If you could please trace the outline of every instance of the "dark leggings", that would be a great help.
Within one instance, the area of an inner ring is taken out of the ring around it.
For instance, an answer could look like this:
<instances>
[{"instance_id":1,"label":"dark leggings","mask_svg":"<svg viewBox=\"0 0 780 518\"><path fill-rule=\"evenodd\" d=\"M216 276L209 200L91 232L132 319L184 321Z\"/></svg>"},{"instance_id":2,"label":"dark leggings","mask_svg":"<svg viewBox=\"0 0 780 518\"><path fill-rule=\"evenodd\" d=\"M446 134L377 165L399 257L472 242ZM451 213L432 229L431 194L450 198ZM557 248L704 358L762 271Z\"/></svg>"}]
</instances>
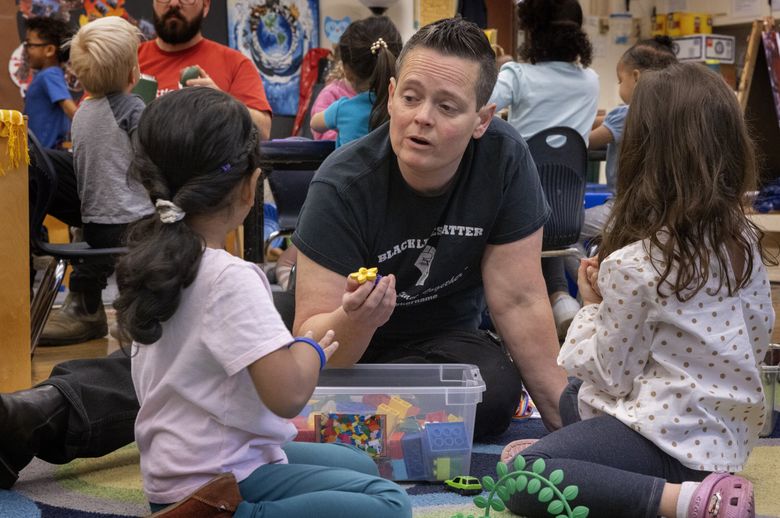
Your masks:
<instances>
[{"instance_id":1,"label":"dark leggings","mask_svg":"<svg viewBox=\"0 0 780 518\"><path fill-rule=\"evenodd\" d=\"M564 392L560 400L561 413L565 427L546 436L522 452L529 469L536 459L544 459L546 467L543 473L547 478L553 470L560 469L565 474L559 490L573 484L579 488L578 496L570 503L572 508L583 505L590 509L589 516L597 517L656 518L658 514L662 493L666 482L702 481L709 473L688 468L661 450L650 441L612 416L602 416L581 421L576 410L576 397L580 382L574 382ZM513 512L530 518L551 516L547 510L549 503L540 503L538 494L530 495L525 490L512 496L507 507Z\"/></svg>"}]
</instances>

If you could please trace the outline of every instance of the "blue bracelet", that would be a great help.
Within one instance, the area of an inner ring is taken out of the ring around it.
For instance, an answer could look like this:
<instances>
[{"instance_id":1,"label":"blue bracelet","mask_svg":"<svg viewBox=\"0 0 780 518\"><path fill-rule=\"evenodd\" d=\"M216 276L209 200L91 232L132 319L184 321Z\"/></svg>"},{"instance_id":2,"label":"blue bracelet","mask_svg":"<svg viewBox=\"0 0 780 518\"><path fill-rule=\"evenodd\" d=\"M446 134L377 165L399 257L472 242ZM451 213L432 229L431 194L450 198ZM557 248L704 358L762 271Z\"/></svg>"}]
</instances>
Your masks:
<instances>
[{"instance_id":1,"label":"blue bracelet","mask_svg":"<svg viewBox=\"0 0 780 518\"><path fill-rule=\"evenodd\" d=\"M287 347L291 347L294 343L298 342L302 342L307 344L314 348L317 352L319 356L321 366L320 371L324 370L327 360L324 351L318 342L310 338L306 337L295 337L292 343Z\"/></svg>"}]
</instances>

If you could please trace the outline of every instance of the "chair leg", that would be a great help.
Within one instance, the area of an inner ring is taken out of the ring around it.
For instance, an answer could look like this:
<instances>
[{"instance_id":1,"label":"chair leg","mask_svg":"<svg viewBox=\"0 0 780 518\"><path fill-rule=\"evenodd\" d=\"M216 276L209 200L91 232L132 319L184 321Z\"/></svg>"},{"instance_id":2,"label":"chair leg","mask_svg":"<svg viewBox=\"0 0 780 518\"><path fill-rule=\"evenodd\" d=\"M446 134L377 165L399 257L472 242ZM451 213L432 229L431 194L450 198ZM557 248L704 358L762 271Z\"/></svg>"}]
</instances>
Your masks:
<instances>
[{"instance_id":1,"label":"chair leg","mask_svg":"<svg viewBox=\"0 0 780 518\"><path fill-rule=\"evenodd\" d=\"M52 306L63 280L67 265L67 261L61 260L52 260L44 272L40 285L31 302L31 347L30 354L33 355L39 339L51 310Z\"/></svg>"},{"instance_id":2,"label":"chair leg","mask_svg":"<svg viewBox=\"0 0 780 518\"><path fill-rule=\"evenodd\" d=\"M282 237L288 237L292 235L294 229L287 229L286 228L273 231L270 233L268 238L264 241L263 246L263 263L265 263L267 257L268 251L272 242L277 238Z\"/></svg>"}]
</instances>

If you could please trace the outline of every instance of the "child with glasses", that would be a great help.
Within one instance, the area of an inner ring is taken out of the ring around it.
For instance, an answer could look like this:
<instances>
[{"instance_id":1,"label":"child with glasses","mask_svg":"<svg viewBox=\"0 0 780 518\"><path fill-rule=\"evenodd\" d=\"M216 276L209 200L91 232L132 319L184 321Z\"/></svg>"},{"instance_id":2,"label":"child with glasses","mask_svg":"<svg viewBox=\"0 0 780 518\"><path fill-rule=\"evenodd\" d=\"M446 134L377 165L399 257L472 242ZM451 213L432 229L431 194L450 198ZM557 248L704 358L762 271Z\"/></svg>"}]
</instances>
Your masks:
<instances>
[{"instance_id":1,"label":"child with glasses","mask_svg":"<svg viewBox=\"0 0 780 518\"><path fill-rule=\"evenodd\" d=\"M31 69L36 71L34 77L27 90L25 98L24 112L28 117L29 128L44 147L51 148L59 147L67 139L71 120L76 110L76 105L67 86L63 66L68 60L68 51L61 47L73 32L66 22L52 17L34 17L26 20L26 35L23 43L25 55Z\"/></svg>"}]
</instances>

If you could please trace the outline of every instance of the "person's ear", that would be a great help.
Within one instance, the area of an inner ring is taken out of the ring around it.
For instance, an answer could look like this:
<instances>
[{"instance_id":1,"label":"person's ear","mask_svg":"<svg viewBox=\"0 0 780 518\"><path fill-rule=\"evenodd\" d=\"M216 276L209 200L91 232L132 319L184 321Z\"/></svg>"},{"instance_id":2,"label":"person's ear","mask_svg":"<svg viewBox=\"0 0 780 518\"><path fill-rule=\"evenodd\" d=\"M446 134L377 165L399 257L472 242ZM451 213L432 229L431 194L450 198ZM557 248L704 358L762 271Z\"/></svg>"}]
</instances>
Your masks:
<instances>
[{"instance_id":1,"label":"person's ear","mask_svg":"<svg viewBox=\"0 0 780 518\"><path fill-rule=\"evenodd\" d=\"M391 77L388 89L387 111L389 116L392 117L392 110L394 95L395 90L397 85L395 77Z\"/></svg>"},{"instance_id":2,"label":"person's ear","mask_svg":"<svg viewBox=\"0 0 780 518\"><path fill-rule=\"evenodd\" d=\"M489 103L484 105L481 109L477 111L478 123L472 134L473 138L478 139L483 135L489 126L495 113L496 107L496 103Z\"/></svg>"},{"instance_id":3,"label":"person's ear","mask_svg":"<svg viewBox=\"0 0 780 518\"><path fill-rule=\"evenodd\" d=\"M131 70L128 78L129 84L134 86L139 81L140 77L140 71L138 65L136 64Z\"/></svg>"},{"instance_id":4,"label":"person's ear","mask_svg":"<svg viewBox=\"0 0 780 518\"><path fill-rule=\"evenodd\" d=\"M257 168L246 181L242 183L240 194L241 202L252 207L254 205L258 182L261 174L261 169Z\"/></svg>"},{"instance_id":5,"label":"person's ear","mask_svg":"<svg viewBox=\"0 0 780 518\"><path fill-rule=\"evenodd\" d=\"M44 49L45 56L48 58L55 56L56 56L58 50L56 45L52 44L48 44Z\"/></svg>"},{"instance_id":6,"label":"person's ear","mask_svg":"<svg viewBox=\"0 0 780 518\"><path fill-rule=\"evenodd\" d=\"M203 14L204 19L208 14L210 10L210 6L211 0L203 0L203 8L204 6Z\"/></svg>"},{"instance_id":7,"label":"person's ear","mask_svg":"<svg viewBox=\"0 0 780 518\"><path fill-rule=\"evenodd\" d=\"M638 82L639 78L640 78L641 72L639 69L634 69L632 72L632 76L635 82Z\"/></svg>"}]
</instances>

